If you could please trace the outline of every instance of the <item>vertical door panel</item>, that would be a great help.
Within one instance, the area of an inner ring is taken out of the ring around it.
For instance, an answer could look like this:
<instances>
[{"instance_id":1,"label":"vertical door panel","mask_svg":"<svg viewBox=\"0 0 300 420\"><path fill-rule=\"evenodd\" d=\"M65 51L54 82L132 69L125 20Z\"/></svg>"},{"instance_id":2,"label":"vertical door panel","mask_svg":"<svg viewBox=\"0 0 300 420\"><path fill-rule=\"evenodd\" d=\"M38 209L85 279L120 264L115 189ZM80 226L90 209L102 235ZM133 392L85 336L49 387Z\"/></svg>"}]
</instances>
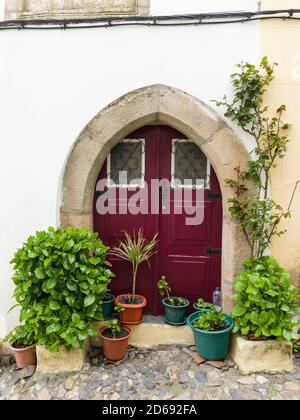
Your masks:
<instances>
[{"instance_id":1,"label":"vertical door panel","mask_svg":"<svg viewBox=\"0 0 300 420\"><path fill-rule=\"evenodd\" d=\"M139 228L143 228L144 234L147 239L151 239L159 229L158 225L159 221L157 215L145 214L124 214L126 209L127 203L120 199L120 188L116 188L117 192L116 203L116 214L98 215L96 209L96 196L94 202L94 230L98 232L101 239L111 247L117 246L120 240L124 239L123 230L133 235L133 232L138 232ZM138 272L136 292L145 296L148 302L144 313L157 314L157 307L158 303L156 286L154 288L155 280L157 277L157 257L153 256L150 261L150 269L146 262L141 266ZM145 181L150 185L151 179L158 177L158 161L157 157L158 153L157 147L158 143L157 130L153 130L152 127L145 127L129 135L126 139L145 139ZM113 266L112 269L116 276L112 281L110 287L114 294L131 293L132 287L132 276L130 263L126 261L116 259L116 257L108 256ZM103 179L107 177L107 162L100 172L98 179ZM136 191L128 192L128 199L133 197Z\"/></svg>"},{"instance_id":2,"label":"vertical door panel","mask_svg":"<svg viewBox=\"0 0 300 420\"><path fill-rule=\"evenodd\" d=\"M183 211L182 215L174 214L174 209L177 204L176 199L175 189L171 190L171 198L172 202L170 215L160 215L160 274L166 276L172 288L172 295L185 297L192 303L200 296L205 299L211 301L213 288L220 285L220 271L221 256L216 254L207 255L206 248L221 248L221 229L222 213L221 200L210 199L208 195L212 190L215 194L220 192L219 186L214 170L210 169L210 181L208 187L204 192L202 201L196 204L196 190L192 190L192 196L191 207L196 205L204 211L204 220L202 224L196 225L186 225L186 218L191 216ZM174 170L171 157L174 139L185 139L183 135L168 127L161 127L160 138L161 176L171 180L170 176ZM195 162L184 161L185 157L181 152L181 164L186 173L190 175L191 171L190 165ZM161 304L158 312L163 313L163 308ZM185 205L188 211L189 206Z\"/></svg>"}]
</instances>

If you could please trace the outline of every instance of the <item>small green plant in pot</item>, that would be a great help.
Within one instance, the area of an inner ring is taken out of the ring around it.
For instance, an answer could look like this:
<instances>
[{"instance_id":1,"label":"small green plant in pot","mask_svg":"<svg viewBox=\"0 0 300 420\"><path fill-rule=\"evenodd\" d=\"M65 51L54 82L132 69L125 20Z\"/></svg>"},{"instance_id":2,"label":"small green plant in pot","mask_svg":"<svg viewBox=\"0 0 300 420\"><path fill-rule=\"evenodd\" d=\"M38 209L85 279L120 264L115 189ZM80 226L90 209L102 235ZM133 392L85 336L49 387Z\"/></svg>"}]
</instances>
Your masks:
<instances>
[{"instance_id":1,"label":"small green plant in pot","mask_svg":"<svg viewBox=\"0 0 300 420\"><path fill-rule=\"evenodd\" d=\"M206 301L202 298L198 298L196 302L193 304L193 308L198 311L207 311L213 308L214 306L214 305Z\"/></svg>"},{"instance_id":2,"label":"small green plant in pot","mask_svg":"<svg viewBox=\"0 0 300 420\"><path fill-rule=\"evenodd\" d=\"M120 322L128 324L138 324L142 322L142 311L148 302L144 296L136 294L136 286L138 269L142 263L147 262L150 268L150 259L156 252L155 248L157 244L157 233L149 242L145 238L141 227L136 235L135 231L131 237L125 230L124 232L125 240L120 242L118 247L113 248L110 254L122 260L130 262L132 266L132 293L118 295L114 303L122 305L126 310L120 313Z\"/></svg>"},{"instance_id":3,"label":"small green plant in pot","mask_svg":"<svg viewBox=\"0 0 300 420\"><path fill-rule=\"evenodd\" d=\"M36 365L36 354L35 343L36 345L35 331L32 324L28 323L26 324L20 325L11 331L9 333L6 337L5 340L9 342L15 357L16 363L18 368L23 368L32 365Z\"/></svg>"},{"instance_id":4,"label":"small green plant in pot","mask_svg":"<svg viewBox=\"0 0 300 420\"><path fill-rule=\"evenodd\" d=\"M124 326L120 323L118 319L113 319L106 322L106 324L99 329L99 334L102 340L103 347L103 351L104 355L107 360L116 361L123 360L126 354L128 346L129 339L131 334L131 330L128 326ZM115 312L121 313L126 310L120 304L115 307Z\"/></svg>"},{"instance_id":5,"label":"small green plant in pot","mask_svg":"<svg viewBox=\"0 0 300 420\"><path fill-rule=\"evenodd\" d=\"M114 306L115 297L113 294L109 293L105 292L107 293L102 293L100 297L102 310L102 313L104 320L110 319L112 315Z\"/></svg>"},{"instance_id":6,"label":"small green plant in pot","mask_svg":"<svg viewBox=\"0 0 300 420\"><path fill-rule=\"evenodd\" d=\"M160 280L158 281L157 285L159 292L161 296L166 296L162 302L165 308L165 322L166 322L172 325L184 325L186 322L186 310L189 305L189 301L185 298L181 297L176 297L170 296L171 288L168 283L165 276L162 276Z\"/></svg>"},{"instance_id":7,"label":"small green plant in pot","mask_svg":"<svg viewBox=\"0 0 300 420\"><path fill-rule=\"evenodd\" d=\"M290 280L290 274L284 271L278 264L275 259L268 256L264 256L259 259L254 258L244 261L244 269L240 276L235 283L235 290L238 294L233 297L237 303L233 306L232 314L235 324L234 332L238 332L248 340L260 340L273 339L290 341L297 338L297 334L293 331L299 322L295 321L295 316L300 313L297 300L298 294L297 288L293 286Z\"/></svg>"},{"instance_id":8,"label":"small green plant in pot","mask_svg":"<svg viewBox=\"0 0 300 420\"><path fill-rule=\"evenodd\" d=\"M233 326L233 319L222 311L217 311L213 305L209 311L192 313L188 318L188 324L193 331L196 348L200 356L208 360L224 360L229 351L230 337Z\"/></svg>"}]
</instances>

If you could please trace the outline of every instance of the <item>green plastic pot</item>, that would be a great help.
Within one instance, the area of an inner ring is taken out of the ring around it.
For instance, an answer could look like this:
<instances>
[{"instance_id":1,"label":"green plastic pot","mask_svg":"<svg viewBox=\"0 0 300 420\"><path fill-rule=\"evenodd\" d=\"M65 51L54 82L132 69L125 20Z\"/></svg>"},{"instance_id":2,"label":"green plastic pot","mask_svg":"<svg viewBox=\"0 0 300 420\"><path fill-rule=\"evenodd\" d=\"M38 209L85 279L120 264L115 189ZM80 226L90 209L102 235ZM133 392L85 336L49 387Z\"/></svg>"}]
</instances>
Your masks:
<instances>
[{"instance_id":1,"label":"green plastic pot","mask_svg":"<svg viewBox=\"0 0 300 420\"><path fill-rule=\"evenodd\" d=\"M169 298L164 298L162 302L165 308L165 321L170 324L173 325L182 325L186 323L186 310L190 303L189 302L185 297L186 302L188 302L184 305L180 306L174 306L167 303L168 299ZM171 297L171 299L178 299L178 297Z\"/></svg>"},{"instance_id":2,"label":"green plastic pot","mask_svg":"<svg viewBox=\"0 0 300 420\"><path fill-rule=\"evenodd\" d=\"M228 325L226 329L219 331L207 331L198 329L193 326L193 322L201 316L203 312L196 312L191 314L188 318L188 324L193 331L196 348L198 354L207 360L224 360L227 355L229 351L230 337L232 328L234 324L232 319L229 315L225 315L225 318Z\"/></svg>"},{"instance_id":3,"label":"green plastic pot","mask_svg":"<svg viewBox=\"0 0 300 420\"><path fill-rule=\"evenodd\" d=\"M104 317L104 320L110 319L112 315L114 306L115 297L111 294L106 293L105 295L110 297L110 299L102 302L101 304L103 317Z\"/></svg>"}]
</instances>

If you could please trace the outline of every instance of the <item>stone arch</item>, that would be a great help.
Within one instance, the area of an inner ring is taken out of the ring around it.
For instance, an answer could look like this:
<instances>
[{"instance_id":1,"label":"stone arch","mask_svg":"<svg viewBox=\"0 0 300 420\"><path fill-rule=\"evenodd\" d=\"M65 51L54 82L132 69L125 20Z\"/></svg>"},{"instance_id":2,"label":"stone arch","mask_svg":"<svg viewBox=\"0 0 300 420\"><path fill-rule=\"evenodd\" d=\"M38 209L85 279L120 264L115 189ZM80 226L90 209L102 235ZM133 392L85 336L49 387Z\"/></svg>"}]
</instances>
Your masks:
<instances>
[{"instance_id":1,"label":"stone arch","mask_svg":"<svg viewBox=\"0 0 300 420\"><path fill-rule=\"evenodd\" d=\"M224 305L226 310L230 310L233 281L240 271L243 259L249 256L248 248L239 226L230 216L228 212L227 200L231 193L226 187L225 182L226 178L234 177L234 167L238 164L245 168L250 156L242 142L220 116L211 108L198 99L180 90L164 85L157 84L141 88L124 95L103 109L90 121L77 138L68 155L64 169L60 188L59 207L59 222L61 226L72 226L92 228L93 222L92 207L95 184L99 171L103 164L109 151L123 138L131 132L147 124L159 123L169 125L176 129L195 141L207 156L214 168L220 183L223 198L222 269L222 285Z\"/></svg>"}]
</instances>

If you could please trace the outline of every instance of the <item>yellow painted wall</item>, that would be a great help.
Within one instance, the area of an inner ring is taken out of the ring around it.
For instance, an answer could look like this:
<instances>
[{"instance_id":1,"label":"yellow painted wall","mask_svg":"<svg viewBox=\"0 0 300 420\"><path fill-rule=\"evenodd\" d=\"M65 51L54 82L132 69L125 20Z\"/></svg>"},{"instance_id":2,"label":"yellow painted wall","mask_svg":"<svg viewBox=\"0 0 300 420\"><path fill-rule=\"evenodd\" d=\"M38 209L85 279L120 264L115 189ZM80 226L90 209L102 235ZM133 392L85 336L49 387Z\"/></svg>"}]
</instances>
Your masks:
<instances>
[{"instance_id":1,"label":"yellow painted wall","mask_svg":"<svg viewBox=\"0 0 300 420\"><path fill-rule=\"evenodd\" d=\"M272 83L266 100L271 109L275 110L281 103L286 104L287 108L284 118L293 125L290 134L291 141L286 158L282 160L272 174L272 197L281 204L287 207L295 182L300 179L300 21L265 20L261 24L262 56L267 55L270 61L279 63L276 69L276 78ZM285 236L274 240L272 246L272 253L285 268L292 273L295 284L300 285L300 185L292 207L292 218L281 225L287 232ZM261 0L261 10L300 8L299 0Z\"/></svg>"}]
</instances>

